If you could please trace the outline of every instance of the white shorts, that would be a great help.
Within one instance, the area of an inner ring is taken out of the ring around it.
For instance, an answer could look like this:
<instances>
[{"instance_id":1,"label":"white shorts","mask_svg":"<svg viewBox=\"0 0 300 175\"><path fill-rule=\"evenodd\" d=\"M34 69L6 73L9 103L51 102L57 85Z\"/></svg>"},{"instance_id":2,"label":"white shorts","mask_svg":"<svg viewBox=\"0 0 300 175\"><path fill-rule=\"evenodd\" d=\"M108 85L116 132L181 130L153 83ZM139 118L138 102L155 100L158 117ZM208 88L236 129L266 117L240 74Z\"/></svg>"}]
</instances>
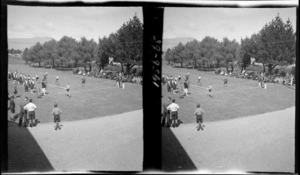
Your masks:
<instances>
[{"instance_id":1,"label":"white shorts","mask_svg":"<svg viewBox=\"0 0 300 175\"><path fill-rule=\"evenodd\" d=\"M184 93L188 94L186 93L188 93L188 89L186 88L184 88Z\"/></svg>"}]
</instances>

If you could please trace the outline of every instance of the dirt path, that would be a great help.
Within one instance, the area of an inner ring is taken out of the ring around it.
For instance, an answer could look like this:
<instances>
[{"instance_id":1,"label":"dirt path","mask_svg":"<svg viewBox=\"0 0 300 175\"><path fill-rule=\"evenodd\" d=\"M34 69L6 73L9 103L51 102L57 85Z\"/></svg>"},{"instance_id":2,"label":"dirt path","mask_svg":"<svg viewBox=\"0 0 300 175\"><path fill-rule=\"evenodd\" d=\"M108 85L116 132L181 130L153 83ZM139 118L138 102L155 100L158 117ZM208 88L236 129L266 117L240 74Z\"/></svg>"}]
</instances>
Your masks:
<instances>
[{"instance_id":1,"label":"dirt path","mask_svg":"<svg viewBox=\"0 0 300 175\"><path fill-rule=\"evenodd\" d=\"M184 149L187 155L191 160L194 166L199 170L222 171L231 170L250 171L285 172L294 172L295 150L295 106L284 110L267 113L258 115L215 122L211 122L205 123L206 126L204 131L196 131L196 124L183 124L177 128L171 128L171 130ZM179 167L185 167L184 165Z\"/></svg>"},{"instance_id":2,"label":"dirt path","mask_svg":"<svg viewBox=\"0 0 300 175\"><path fill-rule=\"evenodd\" d=\"M25 171L31 171L35 170L42 171L47 171L51 170L60 171L64 170L73 171L98 170L117 171L141 171L143 160L143 111L138 110L117 115L91 119L66 122L62 122L62 130L54 131L54 123L41 124L34 128L23 128L24 132L29 130L32 139L26 139L26 137L18 137L15 133L14 138L10 137L20 128L16 127L11 129L8 137L12 140L14 147L9 145L9 155L10 164L9 169L10 171L22 169L22 161L19 160L19 157L23 157L25 162L29 164L35 160L45 160L47 167L43 167L43 164L35 163L35 167L25 169ZM24 152L21 151L22 145L35 145L40 148L39 151L40 155L35 153L35 149L31 149ZM18 154L13 156L14 152Z\"/></svg>"}]
</instances>

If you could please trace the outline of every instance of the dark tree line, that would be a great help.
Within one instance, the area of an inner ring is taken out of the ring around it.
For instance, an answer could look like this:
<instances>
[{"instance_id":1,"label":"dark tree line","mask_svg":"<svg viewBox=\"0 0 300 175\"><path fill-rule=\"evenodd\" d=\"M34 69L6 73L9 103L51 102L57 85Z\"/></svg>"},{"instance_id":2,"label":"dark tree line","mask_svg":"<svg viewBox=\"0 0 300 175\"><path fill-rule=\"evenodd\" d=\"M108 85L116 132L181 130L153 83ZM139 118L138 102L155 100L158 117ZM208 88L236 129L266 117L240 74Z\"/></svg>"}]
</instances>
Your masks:
<instances>
[{"instance_id":1,"label":"dark tree line","mask_svg":"<svg viewBox=\"0 0 300 175\"><path fill-rule=\"evenodd\" d=\"M8 49L8 53L11 54L22 54L22 51L21 50L12 48L13 49Z\"/></svg>"},{"instance_id":2,"label":"dark tree line","mask_svg":"<svg viewBox=\"0 0 300 175\"><path fill-rule=\"evenodd\" d=\"M247 37L241 40L240 44L234 40L230 40L226 37L220 42L216 39L212 37L206 36L203 40L199 41L195 40L187 43L184 46L181 42L173 48L167 50L165 54L165 60L170 64L171 62L180 64L182 68L185 62L194 67L220 67L220 64L225 65L227 72L230 67L232 72L234 68L234 63L238 63L242 69L241 70L245 69L251 64L251 58L255 58L257 62L263 63L264 73L267 66L268 70L268 73L271 74L273 69L278 65L285 66L294 63L296 55L296 35L293 30L289 19L284 23L278 14L273 20L265 25L257 34L253 34L250 38Z\"/></svg>"},{"instance_id":3,"label":"dark tree line","mask_svg":"<svg viewBox=\"0 0 300 175\"><path fill-rule=\"evenodd\" d=\"M126 71L128 74L134 65L142 65L143 45L143 25L136 15L131 19L122 25L115 33L111 33L108 37L99 38L98 43L92 39L90 41L83 36L80 41L76 41L74 38L66 36L62 37L59 41L53 40L46 42L43 44L37 43L33 46L24 50L23 55L23 59L27 62L38 63L40 67L43 63L52 67L61 66L76 67L80 64L84 66L85 71L92 71L94 63L100 69L105 67L108 63L109 57L113 57L115 62L120 62L122 66L122 72L123 70L123 66L126 67Z\"/></svg>"}]
</instances>

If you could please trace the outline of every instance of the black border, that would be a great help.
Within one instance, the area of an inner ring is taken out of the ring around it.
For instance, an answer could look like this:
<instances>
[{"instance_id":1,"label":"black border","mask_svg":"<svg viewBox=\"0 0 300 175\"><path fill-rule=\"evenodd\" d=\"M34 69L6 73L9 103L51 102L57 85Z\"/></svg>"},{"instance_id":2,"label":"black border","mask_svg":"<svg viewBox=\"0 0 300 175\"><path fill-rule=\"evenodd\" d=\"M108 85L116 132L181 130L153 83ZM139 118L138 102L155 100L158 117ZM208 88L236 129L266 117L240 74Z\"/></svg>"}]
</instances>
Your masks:
<instances>
[{"instance_id":1,"label":"black border","mask_svg":"<svg viewBox=\"0 0 300 175\"><path fill-rule=\"evenodd\" d=\"M144 109L144 161L143 163L144 171L155 170L159 170L161 167L161 137L160 116L161 98L160 83L158 89L153 83L153 79L154 71L152 71L153 61L159 61L160 65L155 68L161 72L161 60L158 60L159 56L161 58L161 53L156 50L150 50L153 45L159 46L158 40L162 41L163 17L163 7L194 7L199 8L204 7L208 8L210 7L215 8L219 7L226 8L284 8L297 7L297 24L296 33L297 37L296 48L296 83L298 87L299 81L299 68L298 70L299 60L298 58L299 54L299 35L298 33L299 21L298 17L299 13L299 7L294 5L255 5L242 7L238 5L228 4L229 5L222 4L221 0L219 4L210 4L192 3L188 4L183 1L181 3L145 2L122 1L106 2L94 2L90 3L77 1L78 2L45 2L27 1L5 0L1 2L1 62L0 66L1 72L0 76L1 86L0 99L1 97L1 110L2 116L7 116L7 70L8 64L7 55L7 5L38 6L65 7L79 7L96 6L109 7L113 6L117 7L132 6L139 6L143 8L144 22L145 31L144 36L144 59L143 63L144 69L143 101ZM1 172L7 170L7 124L6 117L1 117ZM295 173L299 173L299 169L298 165L299 159L298 152L298 139L299 133L298 124L299 120L297 117L299 113L298 105L299 93L296 87L296 98L295 139ZM248 172L251 173L284 174L285 172L280 173L270 172ZM156 37L156 42L150 39L154 34ZM160 55L154 60L153 54L157 54ZM160 73L156 73L159 77ZM253 1L254 3L260 1Z\"/></svg>"}]
</instances>

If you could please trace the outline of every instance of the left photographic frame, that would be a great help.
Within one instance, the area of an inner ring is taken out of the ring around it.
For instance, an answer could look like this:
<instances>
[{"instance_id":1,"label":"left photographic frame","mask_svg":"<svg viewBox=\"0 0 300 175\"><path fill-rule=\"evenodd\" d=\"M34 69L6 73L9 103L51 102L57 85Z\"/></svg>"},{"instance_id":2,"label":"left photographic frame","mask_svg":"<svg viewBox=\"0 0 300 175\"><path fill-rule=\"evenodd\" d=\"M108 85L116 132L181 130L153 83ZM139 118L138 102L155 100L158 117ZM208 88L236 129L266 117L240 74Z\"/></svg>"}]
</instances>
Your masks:
<instances>
[{"instance_id":1,"label":"left photographic frame","mask_svg":"<svg viewBox=\"0 0 300 175\"><path fill-rule=\"evenodd\" d=\"M8 76L7 81L8 100L7 125L7 172L58 172L65 171L69 172L102 171L127 171L134 172L143 170L143 96L142 92L143 76L143 12L142 7L69 7L21 6L7 5Z\"/></svg>"}]
</instances>

